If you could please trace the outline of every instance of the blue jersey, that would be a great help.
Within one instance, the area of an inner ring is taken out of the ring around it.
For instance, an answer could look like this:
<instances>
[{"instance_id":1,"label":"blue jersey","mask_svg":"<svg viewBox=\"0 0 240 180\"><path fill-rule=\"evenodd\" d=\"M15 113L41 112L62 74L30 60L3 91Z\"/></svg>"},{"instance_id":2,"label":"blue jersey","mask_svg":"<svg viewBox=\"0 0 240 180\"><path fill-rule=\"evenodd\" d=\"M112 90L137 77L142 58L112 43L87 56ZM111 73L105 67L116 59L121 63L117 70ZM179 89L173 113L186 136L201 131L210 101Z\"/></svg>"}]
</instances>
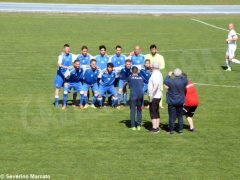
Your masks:
<instances>
[{"instance_id":1,"label":"blue jersey","mask_svg":"<svg viewBox=\"0 0 240 180\"><path fill-rule=\"evenodd\" d=\"M85 68L89 66L90 64L91 56L88 54L85 56L81 54L79 56L78 54L77 60L81 61L80 62L80 67Z\"/></svg>"},{"instance_id":2,"label":"blue jersey","mask_svg":"<svg viewBox=\"0 0 240 180\"><path fill-rule=\"evenodd\" d=\"M150 78L152 73L150 69L144 68L145 69L141 69L139 73L140 76L142 77L145 84L148 84Z\"/></svg>"},{"instance_id":3,"label":"blue jersey","mask_svg":"<svg viewBox=\"0 0 240 180\"><path fill-rule=\"evenodd\" d=\"M130 97L133 98L143 98L144 95L143 92L144 83L142 77L137 74L135 74L131 75L128 79L128 82L130 90Z\"/></svg>"},{"instance_id":4,"label":"blue jersey","mask_svg":"<svg viewBox=\"0 0 240 180\"><path fill-rule=\"evenodd\" d=\"M61 65L66 66L72 66L73 58L73 57L72 53L68 53L70 54L63 54L62 56ZM63 74L66 72L67 68L59 67L59 71Z\"/></svg>"},{"instance_id":5,"label":"blue jersey","mask_svg":"<svg viewBox=\"0 0 240 180\"><path fill-rule=\"evenodd\" d=\"M109 86L114 85L114 84L116 77L116 72L114 71L110 72L112 73L106 72L105 71L102 75L100 83L102 86Z\"/></svg>"},{"instance_id":6,"label":"blue jersey","mask_svg":"<svg viewBox=\"0 0 240 180\"><path fill-rule=\"evenodd\" d=\"M95 55L96 62L97 60L97 65L100 70L103 70L107 68L107 64L109 60L109 57L105 55L106 56L97 55L96 57Z\"/></svg>"},{"instance_id":7,"label":"blue jersey","mask_svg":"<svg viewBox=\"0 0 240 180\"><path fill-rule=\"evenodd\" d=\"M126 65L125 67L121 69L119 79L122 80L127 80L128 78L131 74L131 68L127 69L129 68L126 68Z\"/></svg>"},{"instance_id":8,"label":"blue jersey","mask_svg":"<svg viewBox=\"0 0 240 180\"><path fill-rule=\"evenodd\" d=\"M70 69L69 70L69 74L66 78L66 81L70 83L77 83L81 81L83 76L83 69L81 68L78 69L72 68Z\"/></svg>"},{"instance_id":9,"label":"blue jersey","mask_svg":"<svg viewBox=\"0 0 240 180\"><path fill-rule=\"evenodd\" d=\"M90 67L91 68L87 68L84 72L83 75L83 79L84 83L91 84L97 83L98 77L100 73L100 70L98 69L93 69Z\"/></svg>"},{"instance_id":10,"label":"blue jersey","mask_svg":"<svg viewBox=\"0 0 240 180\"><path fill-rule=\"evenodd\" d=\"M126 56L124 55L119 55L119 56L116 54L112 56L111 59L112 64L113 62L114 68L122 66L124 66L126 58Z\"/></svg>"},{"instance_id":11,"label":"blue jersey","mask_svg":"<svg viewBox=\"0 0 240 180\"><path fill-rule=\"evenodd\" d=\"M131 58L132 64L132 66L137 66L140 70L143 65L144 65L145 59L144 55L140 54L139 55L135 56L137 55L133 55Z\"/></svg>"}]
</instances>

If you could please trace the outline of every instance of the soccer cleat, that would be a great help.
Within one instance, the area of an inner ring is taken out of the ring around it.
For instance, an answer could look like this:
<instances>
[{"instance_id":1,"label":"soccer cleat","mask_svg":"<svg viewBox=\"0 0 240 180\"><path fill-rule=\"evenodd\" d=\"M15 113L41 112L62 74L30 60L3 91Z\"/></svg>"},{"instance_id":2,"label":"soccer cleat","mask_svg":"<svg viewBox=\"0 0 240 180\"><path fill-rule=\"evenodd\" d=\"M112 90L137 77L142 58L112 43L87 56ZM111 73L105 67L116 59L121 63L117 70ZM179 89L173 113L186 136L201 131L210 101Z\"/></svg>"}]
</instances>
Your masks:
<instances>
[{"instance_id":1,"label":"soccer cleat","mask_svg":"<svg viewBox=\"0 0 240 180\"><path fill-rule=\"evenodd\" d=\"M71 106L75 108L77 106L74 104Z\"/></svg>"},{"instance_id":2,"label":"soccer cleat","mask_svg":"<svg viewBox=\"0 0 240 180\"><path fill-rule=\"evenodd\" d=\"M84 107L84 109L87 109L89 106L87 103Z\"/></svg>"},{"instance_id":3,"label":"soccer cleat","mask_svg":"<svg viewBox=\"0 0 240 180\"><path fill-rule=\"evenodd\" d=\"M91 107L94 109L96 109L95 105L92 104Z\"/></svg>"},{"instance_id":4,"label":"soccer cleat","mask_svg":"<svg viewBox=\"0 0 240 180\"><path fill-rule=\"evenodd\" d=\"M173 131L169 131L169 132L167 133L171 135L175 133Z\"/></svg>"},{"instance_id":5,"label":"soccer cleat","mask_svg":"<svg viewBox=\"0 0 240 180\"><path fill-rule=\"evenodd\" d=\"M134 131L136 131L136 127L134 127L130 128Z\"/></svg>"},{"instance_id":6,"label":"soccer cleat","mask_svg":"<svg viewBox=\"0 0 240 180\"><path fill-rule=\"evenodd\" d=\"M122 108L119 106L117 106L116 109L120 110Z\"/></svg>"},{"instance_id":7,"label":"soccer cleat","mask_svg":"<svg viewBox=\"0 0 240 180\"><path fill-rule=\"evenodd\" d=\"M189 129L190 132L194 132L196 130L194 128L190 129L192 128Z\"/></svg>"},{"instance_id":8,"label":"soccer cleat","mask_svg":"<svg viewBox=\"0 0 240 180\"><path fill-rule=\"evenodd\" d=\"M66 106L64 106L63 105L62 110L66 110Z\"/></svg>"},{"instance_id":9,"label":"soccer cleat","mask_svg":"<svg viewBox=\"0 0 240 180\"><path fill-rule=\"evenodd\" d=\"M80 105L80 110L83 110L84 108L84 106L82 105Z\"/></svg>"},{"instance_id":10,"label":"soccer cleat","mask_svg":"<svg viewBox=\"0 0 240 180\"><path fill-rule=\"evenodd\" d=\"M155 129L153 127L150 131L151 134L156 134L160 132L159 129Z\"/></svg>"},{"instance_id":11,"label":"soccer cleat","mask_svg":"<svg viewBox=\"0 0 240 180\"><path fill-rule=\"evenodd\" d=\"M141 126L137 126L137 130L140 131L141 130Z\"/></svg>"}]
</instances>

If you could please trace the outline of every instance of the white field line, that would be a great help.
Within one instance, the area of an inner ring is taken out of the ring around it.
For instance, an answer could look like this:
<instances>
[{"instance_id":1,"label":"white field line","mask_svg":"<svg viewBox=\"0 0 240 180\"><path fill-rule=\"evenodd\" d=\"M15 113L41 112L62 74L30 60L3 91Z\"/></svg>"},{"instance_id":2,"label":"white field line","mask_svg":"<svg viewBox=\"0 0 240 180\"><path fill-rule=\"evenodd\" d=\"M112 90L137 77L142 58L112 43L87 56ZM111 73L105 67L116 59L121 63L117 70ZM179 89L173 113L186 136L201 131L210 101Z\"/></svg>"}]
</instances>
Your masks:
<instances>
[{"instance_id":1,"label":"white field line","mask_svg":"<svg viewBox=\"0 0 240 180\"><path fill-rule=\"evenodd\" d=\"M225 31L229 32L228 31L228 30L221 27L219 27L215 25L210 24L200 20L196 19L190 19L193 21L198 22L207 26L209 26L213 28L218 29ZM239 35L240 35L239 33L235 33Z\"/></svg>"},{"instance_id":2,"label":"white field line","mask_svg":"<svg viewBox=\"0 0 240 180\"><path fill-rule=\"evenodd\" d=\"M240 88L240 86L226 85L219 85L213 84L199 83L194 83L195 85L204 86L208 86L217 87L230 88Z\"/></svg>"}]
</instances>

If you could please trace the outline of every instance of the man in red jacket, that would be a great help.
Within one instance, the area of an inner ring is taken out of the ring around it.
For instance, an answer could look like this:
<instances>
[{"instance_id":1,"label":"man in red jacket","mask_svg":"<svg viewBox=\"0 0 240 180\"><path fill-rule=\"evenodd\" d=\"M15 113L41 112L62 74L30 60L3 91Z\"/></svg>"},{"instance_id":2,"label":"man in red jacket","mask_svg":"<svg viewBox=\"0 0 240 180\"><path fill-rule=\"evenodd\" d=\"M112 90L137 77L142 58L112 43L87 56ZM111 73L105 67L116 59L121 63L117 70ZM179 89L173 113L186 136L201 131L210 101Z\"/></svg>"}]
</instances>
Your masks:
<instances>
[{"instance_id":1,"label":"man in red jacket","mask_svg":"<svg viewBox=\"0 0 240 180\"><path fill-rule=\"evenodd\" d=\"M190 126L190 131L194 131L194 127L193 120L194 113L197 108L199 104L199 100L198 95L193 83L190 81L188 81L188 85L186 86L185 95L185 103L183 109L185 115L186 115L188 122Z\"/></svg>"}]
</instances>

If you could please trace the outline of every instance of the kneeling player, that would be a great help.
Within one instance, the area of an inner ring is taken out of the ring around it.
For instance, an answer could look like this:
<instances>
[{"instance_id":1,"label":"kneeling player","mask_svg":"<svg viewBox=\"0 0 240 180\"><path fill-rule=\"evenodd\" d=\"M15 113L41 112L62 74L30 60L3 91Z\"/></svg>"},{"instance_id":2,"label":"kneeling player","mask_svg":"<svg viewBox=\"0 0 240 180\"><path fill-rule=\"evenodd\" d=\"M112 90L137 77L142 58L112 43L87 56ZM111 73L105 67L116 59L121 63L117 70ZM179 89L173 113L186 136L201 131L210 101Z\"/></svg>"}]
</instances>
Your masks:
<instances>
[{"instance_id":1,"label":"kneeling player","mask_svg":"<svg viewBox=\"0 0 240 180\"><path fill-rule=\"evenodd\" d=\"M101 74L99 69L97 68L96 61L95 59L92 59L90 63L90 68L86 68L83 74L83 87L84 95L83 100L81 97L80 104L80 108L83 109L83 103L85 100L85 105L84 109L86 109L88 106L88 99L87 94L88 96L88 91L91 87L93 94L91 107L93 108L96 108L95 105L94 105L97 100L98 94L99 96L98 89L98 77L99 79Z\"/></svg>"},{"instance_id":2,"label":"kneeling player","mask_svg":"<svg viewBox=\"0 0 240 180\"><path fill-rule=\"evenodd\" d=\"M128 104L127 103L127 93L126 89L127 81L129 77L131 74L131 61L132 60L128 59L125 61L125 65L121 70L119 76L119 84L118 89L119 87L118 94L118 105L120 105L122 97L122 93L124 98L123 102L124 100L124 105Z\"/></svg>"},{"instance_id":3,"label":"kneeling player","mask_svg":"<svg viewBox=\"0 0 240 180\"><path fill-rule=\"evenodd\" d=\"M81 82L82 78L83 70L84 69L80 68L80 62L79 60L75 60L74 63L74 67L65 72L64 76L66 80L66 82L64 84L63 102L63 106L62 109L65 110L67 105L68 94L71 90L72 88L74 89L74 93L78 93L78 92L83 94L82 88L82 84Z\"/></svg>"},{"instance_id":4,"label":"kneeling player","mask_svg":"<svg viewBox=\"0 0 240 180\"><path fill-rule=\"evenodd\" d=\"M100 108L102 106L104 101L103 102L103 97L105 97L105 95L107 92L109 97L112 96L112 106L114 107L116 106L118 101L117 92L114 86L114 83L116 79L116 73L117 72L113 71L114 66L113 63L108 63L107 66L107 70L103 73L100 81L99 90L99 95L98 99Z\"/></svg>"}]
</instances>

